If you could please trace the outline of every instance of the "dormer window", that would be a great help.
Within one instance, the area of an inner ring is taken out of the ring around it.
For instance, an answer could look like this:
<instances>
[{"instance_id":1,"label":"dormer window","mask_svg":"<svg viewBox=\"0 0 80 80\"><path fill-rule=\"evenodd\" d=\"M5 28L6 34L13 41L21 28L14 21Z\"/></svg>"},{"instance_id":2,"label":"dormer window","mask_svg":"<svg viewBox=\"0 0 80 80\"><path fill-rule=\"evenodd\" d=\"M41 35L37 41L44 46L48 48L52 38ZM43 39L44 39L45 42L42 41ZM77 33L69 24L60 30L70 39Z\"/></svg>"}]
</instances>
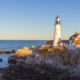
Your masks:
<instances>
[{"instance_id":1,"label":"dormer window","mask_svg":"<svg viewBox=\"0 0 80 80\"><path fill-rule=\"evenodd\" d=\"M75 37L72 37L73 40Z\"/></svg>"}]
</instances>

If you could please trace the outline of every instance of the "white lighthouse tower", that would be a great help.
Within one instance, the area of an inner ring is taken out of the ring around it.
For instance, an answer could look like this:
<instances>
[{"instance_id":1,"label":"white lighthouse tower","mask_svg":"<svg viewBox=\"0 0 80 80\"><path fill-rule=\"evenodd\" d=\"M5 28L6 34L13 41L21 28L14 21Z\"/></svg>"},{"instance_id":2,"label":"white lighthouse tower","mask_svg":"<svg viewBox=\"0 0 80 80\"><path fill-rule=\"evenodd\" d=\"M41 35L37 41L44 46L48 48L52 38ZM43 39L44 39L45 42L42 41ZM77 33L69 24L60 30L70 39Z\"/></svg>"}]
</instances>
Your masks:
<instances>
[{"instance_id":1,"label":"white lighthouse tower","mask_svg":"<svg viewBox=\"0 0 80 80\"><path fill-rule=\"evenodd\" d=\"M53 46L59 46L58 43L61 39L61 35L60 24L60 17L58 16L57 15L55 23L54 36Z\"/></svg>"}]
</instances>

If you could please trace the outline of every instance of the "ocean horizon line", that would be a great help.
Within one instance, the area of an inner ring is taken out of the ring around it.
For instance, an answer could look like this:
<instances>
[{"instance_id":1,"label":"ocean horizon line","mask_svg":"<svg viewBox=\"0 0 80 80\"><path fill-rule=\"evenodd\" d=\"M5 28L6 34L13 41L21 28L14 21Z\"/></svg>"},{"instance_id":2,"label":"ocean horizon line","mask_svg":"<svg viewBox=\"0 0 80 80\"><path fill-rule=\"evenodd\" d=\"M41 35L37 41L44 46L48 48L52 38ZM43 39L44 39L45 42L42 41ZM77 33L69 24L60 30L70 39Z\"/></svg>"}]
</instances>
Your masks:
<instances>
[{"instance_id":1,"label":"ocean horizon line","mask_svg":"<svg viewBox=\"0 0 80 80\"><path fill-rule=\"evenodd\" d=\"M46 41L48 40L43 40L39 39L41 40L36 39L34 40L35 39L31 40L33 39L28 40L27 38L27 40L23 39L17 39L19 40L15 39L8 39L10 40L1 39L0 41L22 41L20 40L27 41Z\"/></svg>"}]
</instances>

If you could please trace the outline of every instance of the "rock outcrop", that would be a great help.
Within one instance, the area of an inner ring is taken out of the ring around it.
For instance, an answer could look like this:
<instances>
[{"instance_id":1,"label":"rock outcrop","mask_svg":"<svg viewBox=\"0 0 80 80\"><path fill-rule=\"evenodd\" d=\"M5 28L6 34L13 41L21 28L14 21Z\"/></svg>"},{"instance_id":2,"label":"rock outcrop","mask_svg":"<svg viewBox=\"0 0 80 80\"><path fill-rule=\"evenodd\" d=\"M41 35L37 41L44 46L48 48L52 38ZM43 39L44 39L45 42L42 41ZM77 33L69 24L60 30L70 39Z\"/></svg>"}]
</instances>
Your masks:
<instances>
[{"instance_id":1,"label":"rock outcrop","mask_svg":"<svg viewBox=\"0 0 80 80\"><path fill-rule=\"evenodd\" d=\"M42 45L41 47L40 45L39 49L38 47L36 51L37 51L35 55L35 50L34 53L32 50L26 47L23 48L16 51L16 52L12 58L9 58L9 61L7 62L12 63L10 62L15 63L18 65L19 65L19 64L23 66L23 65L30 64L47 64L48 65L57 67L62 68L68 68L70 71L70 69L74 71L74 68L79 71L79 66L78 66L80 63L80 51L76 50L75 51L67 50L63 50L65 49L58 47L60 48L52 48L49 46ZM33 53L32 55L32 51Z\"/></svg>"},{"instance_id":2,"label":"rock outcrop","mask_svg":"<svg viewBox=\"0 0 80 80\"><path fill-rule=\"evenodd\" d=\"M26 68L25 68L21 66L11 66L3 69L2 72L3 70L3 75L1 75L3 79L4 80L80 80L80 73L78 73L78 74L74 72L75 73L69 73L67 69L60 69L53 67L52 67L48 65L42 65L44 64L40 65L35 65L37 64L33 65L27 65Z\"/></svg>"},{"instance_id":3,"label":"rock outcrop","mask_svg":"<svg viewBox=\"0 0 80 80\"><path fill-rule=\"evenodd\" d=\"M0 50L0 54L6 54L15 53L15 50Z\"/></svg>"},{"instance_id":4,"label":"rock outcrop","mask_svg":"<svg viewBox=\"0 0 80 80\"><path fill-rule=\"evenodd\" d=\"M17 60L17 57L16 56L12 56L8 58L8 63L12 64L16 64Z\"/></svg>"},{"instance_id":5,"label":"rock outcrop","mask_svg":"<svg viewBox=\"0 0 80 80\"><path fill-rule=\"evenodd\" d=\"M32 50L27 47L23 47L22 49L18 49L14 55L8 58L8 63L13 64L20 64L21 61L21 64L23 59L24 61L27 57L28 56L32 54Z\"/></svg>"}]
</instances>

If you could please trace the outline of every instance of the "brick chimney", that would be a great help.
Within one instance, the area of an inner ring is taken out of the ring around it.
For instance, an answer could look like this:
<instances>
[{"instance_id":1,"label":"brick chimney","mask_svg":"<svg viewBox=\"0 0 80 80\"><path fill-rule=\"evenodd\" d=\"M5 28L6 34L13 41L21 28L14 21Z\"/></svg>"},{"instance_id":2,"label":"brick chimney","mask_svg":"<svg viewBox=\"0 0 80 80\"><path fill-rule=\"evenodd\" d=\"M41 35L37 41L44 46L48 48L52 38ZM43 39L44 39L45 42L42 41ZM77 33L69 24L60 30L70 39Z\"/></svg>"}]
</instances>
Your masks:
<instances>
[{"instance_id":1,"label":"brick chimney","mask_svg":"<svg viewBox=\"0 0 80 80\"><path fill-rule=\"evenodd\" d=\"M75 32L75 34L78 34L78 32Z\"/></svg>"}]
</instances>

